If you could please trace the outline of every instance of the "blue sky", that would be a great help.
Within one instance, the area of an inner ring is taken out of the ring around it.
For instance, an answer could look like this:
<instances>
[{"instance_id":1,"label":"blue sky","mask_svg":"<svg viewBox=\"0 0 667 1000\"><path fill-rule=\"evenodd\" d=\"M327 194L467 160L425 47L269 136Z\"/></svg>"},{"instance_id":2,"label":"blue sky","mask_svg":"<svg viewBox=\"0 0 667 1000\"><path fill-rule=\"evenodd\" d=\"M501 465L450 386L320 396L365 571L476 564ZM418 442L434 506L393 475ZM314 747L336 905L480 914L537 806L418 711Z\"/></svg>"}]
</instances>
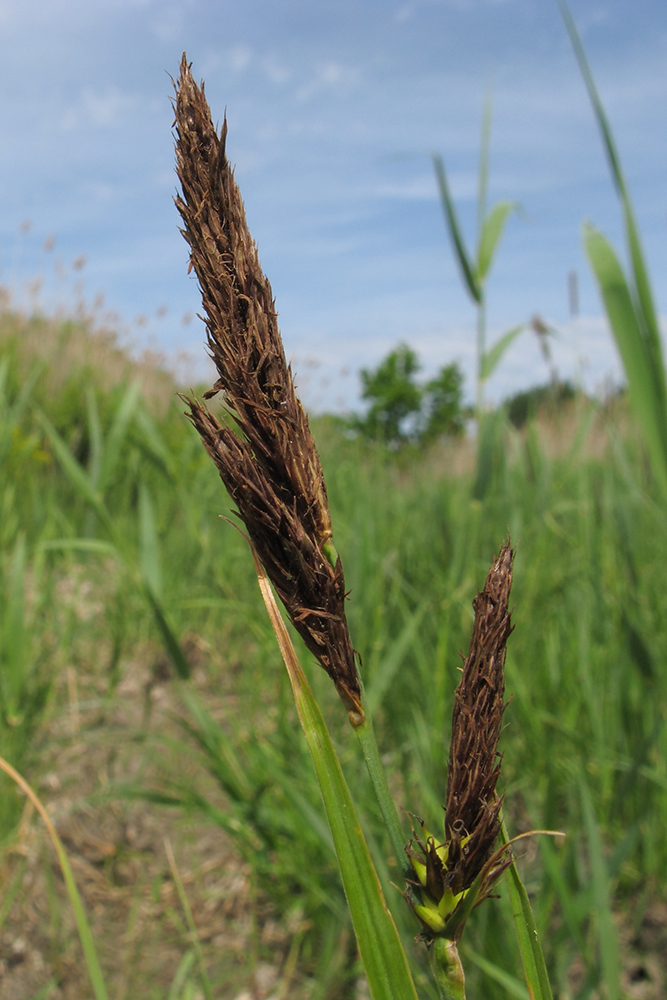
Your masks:
<instances>
[{"instance_id":1,"label":"blue sky","mask_svg":"<svg viewBox=\"0 0 667 1000\"><path fill-rule=\"evenodd\" d=\"M511 220L488 287L490 339L538 311L561 331L556 354L561 372L594 386L619 369L580 246L580 223L588 217L619 242L619 212L594 122L555 0L340 0L335 4L279 0L0 0L0 204L0 280L25 300L25 281L42 273L44 306L73 302L77 281L90 302L99 291L136 344L160 346L171 359L186 350L201 368L203 333L200 321L182 322L199 309L196 283L186 275L187 258L175 211L170 80L185 49L197 78L204 78L215 119L229 118L228 147L264 268L273 285L287 352L293 356L303 394L313 409L356 406L359 367L373 365L402 339L419 351L426 376L451 359L461 362L472 394L474 312L460 282L444 228L428 152L442 152L468 237L472 239L481 110L486 85L492 84L494 105L490 197L517 199L524 211ZM667 296L667 8L663 0L572 0L572 7L616 135L639 217L660 306ZM537 347L527 336L509 352L488 389L492 399L547 378ZM566 278L572 268L579 273L581 316L569 320ZM70 266L80 254L87 260L80 272ZM43 250L47 237L56 237L52 251Z\"/></svg>"}]
</instances>

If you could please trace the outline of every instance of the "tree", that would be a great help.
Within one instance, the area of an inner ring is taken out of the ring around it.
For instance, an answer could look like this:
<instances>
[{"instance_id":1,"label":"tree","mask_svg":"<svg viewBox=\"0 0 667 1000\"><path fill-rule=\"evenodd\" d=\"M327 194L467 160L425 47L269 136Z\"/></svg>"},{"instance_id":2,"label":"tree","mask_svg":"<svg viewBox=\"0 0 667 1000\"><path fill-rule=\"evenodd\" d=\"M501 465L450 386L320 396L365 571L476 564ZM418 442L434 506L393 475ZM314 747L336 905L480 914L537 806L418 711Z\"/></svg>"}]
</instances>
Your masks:
<instances>
[{"instance_id":1,"label":"tree","mask_svg":"<svg viewBox=\"0 0 667 1000\"><path fill-rule=\"evenodd\" d=\"M425 388L423 408L426 422L420 436L424 443L445 435L458 436L464 432L463 394L463 375L457 363L452 363L440 369L438 376L426 384Z\"/></svg>"},{"instance_id":2,"label":"tree","mask_svg":"<svg viewBox=\"0 0 667 1000\"><path fill-rule=\"evenodd\" d=\"M371 405L365 417L357 421L357 427L366 436L382 441L390 446L396 447L414 436L414 418L411 427L410 422L421 410L423 390L413 379L420 366L416 354L407 344L400 344L373 370L363 369L360 374L362 385L362 398L370 401Z\"/></svg>"},{"instance_id":3,"label":"tree","mask_svg":"<svg viewBox=\"0 0 667 1000\"><path fill-rule=\"evenodd\" d=\"M453 363L443 367L435 378L421 386L414 378L421 367L416 354L407 344L400 344L373 370L363 369L360 374L362 385L362 398L371 404L364 418L354 418L353 427L367 437L381 441L391 448L397 448L408 442L427 443L443 435L457 435L464 431L463 394L463 376L458 365Z\"/></svg>"}]
</instances>

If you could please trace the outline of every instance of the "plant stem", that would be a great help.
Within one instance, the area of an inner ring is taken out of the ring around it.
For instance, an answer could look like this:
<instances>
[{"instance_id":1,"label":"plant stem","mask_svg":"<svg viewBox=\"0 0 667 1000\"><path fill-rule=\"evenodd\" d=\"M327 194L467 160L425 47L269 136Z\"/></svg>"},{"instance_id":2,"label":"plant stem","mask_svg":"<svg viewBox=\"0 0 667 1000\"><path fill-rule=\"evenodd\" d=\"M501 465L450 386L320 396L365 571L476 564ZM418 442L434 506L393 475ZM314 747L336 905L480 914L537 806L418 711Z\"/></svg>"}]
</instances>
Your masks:
<instances>
[{"instance_id":1,"label":"plant stem","mask_svg":"<svg viewBox=\"0 0 667 1000\"><path fill-rule=\"evenodd\" d=\"M477 373L476 396L476 415L478 430L482 418L484 403L484 384L483 371L486 346L486 306L484 297L483 297L477 308Z\"/></svg>"},{"instance_id":2,"label":"plant stem","mask_svg":"<svg viewBox=\"0 0 667 1000\"><path fill-rule=\"evenodd\" d=\"M466 1000L465 987L465 977L458 951L457 942L440 937L435 939L431 947L431 963L434 976L438 989L440 1000Z\"/></svg>"},{"instance_id":3,"label":"plant stem","mask_svg":"<svg viewBox=\"0 0 667 1000\"><path fill-rule=\"evenodd\" d=\"M405 853L406 837L401 827L399 817L388 786L385 769L382 763L371 717L367 710L365 694L362 686L362 703L365 713L365 720L361 725L354 727L362 752L376 797L391 843L397 864L402 871L406 870L411 876L411 870L408 865Z\"/></svg>"}]
</instances>

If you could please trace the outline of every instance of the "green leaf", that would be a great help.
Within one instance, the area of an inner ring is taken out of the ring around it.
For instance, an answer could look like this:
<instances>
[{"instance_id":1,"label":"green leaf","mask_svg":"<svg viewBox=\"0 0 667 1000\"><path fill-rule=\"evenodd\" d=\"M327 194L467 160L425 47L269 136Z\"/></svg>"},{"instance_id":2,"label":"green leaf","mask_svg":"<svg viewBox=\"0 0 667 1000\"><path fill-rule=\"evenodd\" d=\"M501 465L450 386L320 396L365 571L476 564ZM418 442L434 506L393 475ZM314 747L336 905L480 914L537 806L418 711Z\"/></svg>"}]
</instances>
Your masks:
<instances>
[{"instance_id":1,"label":"green leaf","mask_svg":"<svg viewBox=\"0 0 667 1000\"><path fill-rule=\"evenodd\" d=\"M509 201L503 201L495 204L485 218L480 236L477 254L477 265L476 270L477 280L483 284L490 267L510 214L517 209L517 203Z\"/></svg>"},{"instance_id":2,"label":"green leaf","mask_svg":"<svg viewBox=\"0 0 667 1000\"><path fill-rule=\"evenodd\" d=\"M628 291L635 313L635 323L638 330L637 350L642 350L646 356L649 380L652 384L651 393L657 413L657 430L662 437L662 448L667 455L667 388L665 367L658 321L649 275L631 200L609 122L600 98L576 25L565 0L559 0L559 4L578 64L583 77L601 134L613 181L620 199L623 213L626 239L634 284ZM666 459L662 457L658 474L662 481L664 473L662 466ZM629 383L630 376L626 369Z\"/></svg>"},{"instance_id":3,"label":"green leaf","mask_svg":"<svg viewBox=\"0 0 667 1000\"><path fill-rule=\"evenodd\" d=\"M122 398L114 416L113 422L109 432L101 458L98 487L102 494L113 480L116 469L128 432L130 424L139 403L141 396L142 388L140 382L136 381L129 385Z\"/></svg>"},{"instance_id":4,"label":"green leaf","mask_svg":"<svg viewBox=\"0 0 667 1000\"><path fill-rule=\"evenodd\" d=\"M667 427L664 408L656 386L651 355L647 350L631 293L623 271L613 248L605 236L587 222L583 231L583 242L592 268L595 275L626 375L632 404L637 414L650 455L653 468L663 490L667 493Z\"/></svg>"},{"instance_id":5,"label":"green leaf","mask_svg":"<svg viewBox=\"0 0 667 1000\"><path fill-rule=\"evenodd\" d=\"M597 925L601 962L605 985L607 1000L618 1000L620 993L619 941L612 913L608 871L604 858L604 850L599 826L596 820L590 793L586 784L582 779L581 788L582 809L588 844L588 852L592 878L594 903L597 916Z\"/></svg>"},{"instance_id":6,"label":"green leaf","mask_svg":"<svg viewBox=\"0 0 667 1000\"><path fill-rule=\"evenodd\" d=\"M395 924L384 899L379 881L335 750L319 707L301 667L264 571L253 551L260 589L287 669L297 709L315 768L333 838L346 896L370 990L373 1000L416 1000L416 993L405 954Z\"/></svg>"},{"instance_id":7,"label":"green leaf","mask_svg":"<svg viewBox=\"0 0 667 1000\"><path fill-rule=\"evenodd\" d=\"M490 153L490 145L493 111L492 90L489 84L485 92L482 116L480 144L480 153L478 175L477 220L477 234L479 243L486 215L486 208L488 185Z\"/></svg>"},{"instance_id":8,"label":"green leaf","mask_svg":"<svg viewBox=\"0 0 667 1000\"><path fill-rule=\"evenodd\" d=\"M526 328L526 324L521 324L502 335L499 339L483 356L480 375L481 378L484 382L490 378L505 352L506 352L513 342Z\"/></svg>"},{"instance_id":9,"label":"green leaf","mask_svg":"<svg viewBox=\"0 0 667 1000\"><path fill-rule=\"evenodd\" d=\"M21 696L27 680L26 674L27 656L24 605L26 554L25 536L21 533L17 537L11 562L7 590L4 603L0 636L0 704L4 718L12 724L21 718Z\"/></svg>"},{"instance_id":10,"label":"green leaf","mask_svg":"<svg viewBox=\"0 0 667 1000\"><path fill-rule=\"evenodd\" d=\"M501 985L508 995L520 1000L531 1000L528 991L522 983L504 969L480 955L464 944L463 951L465 957L480 968L488 977Z\"/></svg>"},{"instance_id":11,"label":"green leaf","mask_svg":"<svg viewBox=\"0 0 667 1000\"><path fill-rule=\"evenodd\" d=\"M86 390L86 395L88 418L88 429L90 445L90 454L88 464L88 476L93 486L97 487L99 482L103 450L103 435L95 391L92 385L87 385Z\"/></svg>"},{"instance_id":12,"label":"green leaf","mask_svg":"<svg viewBox=\"0 0 667 1000\"><path fill-rule=\"evenodd\" d=\"M55 455L72 485L82 498L89 503L105 526L113 536L114 528L112 521L99 493L94 487L86 473L71 453L61 436L48 419L41 411L37 411L37 418L51 444Z\"/></svg>"},{"instance_id":13,"label":"green leaf","mask_svg":"<svg viewBox=\"0 0 667 1000\"><path fill-rule=\"evenodd\" d=\"M480 304L483 298L482 289L475 272L467 251L456 213L455 207L450 195L443 158L438 153L432 153L432 160L436 174L444 216L455 251L464 281L472 298L476 303Z\"/></svg>"},{"instance_id":14,"label":"green leaf","mask_svg":"<svg viewBox=\"0 0 667 1000\"><path fill-rule=\"evenodd\" d=\"M662 360L659 330L650 283L631 200L609 122L597 89L575 22L565 0L559 0L560 9L582 74L602 137L613 180L623 208L627 242L633 267L633 271L640 308L652 343L651 351L657 351L656 360ZM660 370L664 375L664 364L660 363Z\"/></svg>"},{"instance_id":15,"label":"green leaf","mask_svg":"<svg viewBox=\"0 0 667 1000\"><path fill-rule=\"evenodd\" d=\"M136 412L134 422L138 432L136 443L146 456L158 466L166 477L174 484L177 480L177 464L158 431L154 418L150 415L145 406L140 406Z\"/></svg>"},{"instance_id":16,"label":"green leaf","mask_svg":"<svg viewBox=\"0 0 667 1000\"><path fill-rule=\"evenodd\" d=\"M185 915L189 933L189 937L195 953L199 970L199 978L206 1000L213 1000L213 994L204 959L203 951L187 895L175 859L169 838L165 837L163 842L181 906Z\"/></svg>"},{"instance_id":17,"label":"green leaf","mask_svg":"<svg viewBox=\"0 0 667 1000\"><path fill-rule=\"evenodd\" d=\"M143 576L148 583L152 592L156 597L161 599L162 593L162 581L159 546L155 512L150 493L146 484L142 482L139 489L140 562Z\"/></svg>"},{"instance_id":18,"label":"green leaf","mask_svg":"<svg viewBox=\"0 0 667 1000\"><path fill-rule=\"evenodd\" d=\"M393 640L387 653L380 661L373 675L366 692L366 700L369 713L373 715L381 705L385 695L390 686L395 675L409 651L425 614L430 607L430 599L424 599L415 610L408 615L398 636Z\"/></svg>"},{"instance_id":19,"label":"green leaf","mask_svg":"<svg viewBox=\"0 0 667 1000\"><path fill-rule=\"evenodd\" d=\"M155 621L162 638L166 650L178 675L182 679L188 679L191 673L190 666L173 631L170 626L160 601L153 591L148 581L144 580L143 589L154 615Z\"/></svg>"},{"instance_id":20,"label":"green leaf","mask_svg":"<svg viewBox=\"0 0 667 1000\"><path fill-rule=\"evenodd\" d=\"M514 863L508 869L507 882L511 907L526 981L531 1000L554 1000L550 985L531 905L527 894ZM500 835L502 843L507 844L509 839L503 822Z\"/></svg>"}]
</instances>

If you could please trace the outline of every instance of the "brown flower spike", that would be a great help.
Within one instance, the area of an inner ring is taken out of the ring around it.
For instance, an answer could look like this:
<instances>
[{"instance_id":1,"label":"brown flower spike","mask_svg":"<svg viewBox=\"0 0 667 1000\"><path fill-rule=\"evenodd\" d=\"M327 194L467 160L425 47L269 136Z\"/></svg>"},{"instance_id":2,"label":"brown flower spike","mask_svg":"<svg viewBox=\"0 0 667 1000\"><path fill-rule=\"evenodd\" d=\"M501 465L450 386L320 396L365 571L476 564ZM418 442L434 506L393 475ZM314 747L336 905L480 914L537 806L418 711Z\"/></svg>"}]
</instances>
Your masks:
<instances>
[{"instance_id":1,"label":"brown flower spike","mask_svg":"<svg viewBox=\"0 0 667 1000\"><path fill-rule=\"evenodd\" d=\"M222 390L229 420L220 422L203 403L188 397L189 415L237 507L256 552L299 634L334 682L354 725L363 721L359 680L345 613L345 585L341 563L332 542L332 527L322 469L305 412L295 392L291 370L285 359L271 287L261 269L255 245L247 226L243 203L225 152L227 125L217 135L202 86L196 86L184 54L176 87L176 160L182 195L175 199L184 224L182 232L190 247L190 268L195 270L201 289L209 349L219 376L213 388L204 394L206 400Z\"/></svg>"},{"instance_id":2,"label":"brown flower spike","mask_svg":"<svg viewBox=\"0 0 667 1000\"><path fill-rule=\"evenodd\" d=\"M500 756L497 750L504 710L504 669L507 641L512 629L508 604L511 589L514 552L506 542L492 564L483 589L473 601L475 616L469 651L455 695L449 760L444 839L436 840L422 824L422 838L411 842L406 850L419 880L409 885L418 892L417 902L408 896L424 927L424 935L428 940L444 931L448 920L479 875L483 873L477 901L488 895L494 882L510 862L509 855L494 856L494 845L500 832L502 799L495 791L500 772Z\"/></svg>"}]
</instances>

